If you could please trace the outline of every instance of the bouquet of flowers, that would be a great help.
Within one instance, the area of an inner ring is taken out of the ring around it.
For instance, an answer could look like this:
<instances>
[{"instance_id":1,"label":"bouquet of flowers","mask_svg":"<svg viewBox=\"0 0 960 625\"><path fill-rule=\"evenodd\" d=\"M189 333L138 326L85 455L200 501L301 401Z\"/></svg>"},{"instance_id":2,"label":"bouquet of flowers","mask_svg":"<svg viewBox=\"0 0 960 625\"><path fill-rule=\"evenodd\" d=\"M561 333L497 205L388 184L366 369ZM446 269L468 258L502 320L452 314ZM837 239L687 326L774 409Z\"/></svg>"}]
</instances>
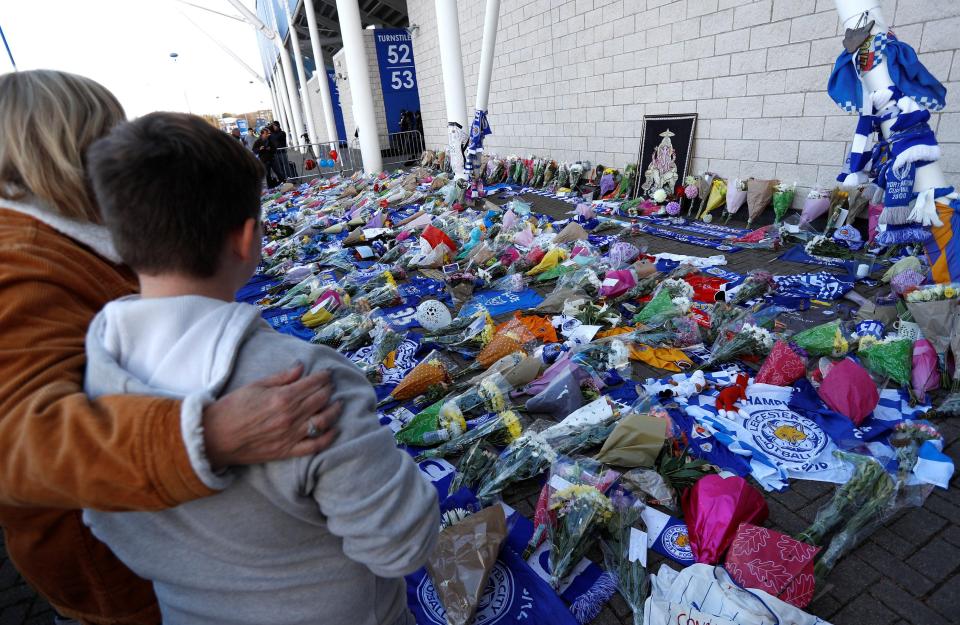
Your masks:
<instances>
[{"instance_id":1,"label":"bouquet of flowers","mask_svg":"<svg viewBox=\"0 0 960 625\"><path fill-rule=\"evenodd\" d=\"M450 371L454 368L448 358L436 351L432 351L415 367L409 372L391 392L391 393L377 404L378 408L393 401L406 401L423 394L436 387L444 387L450 383Z\"/></svg>"},{"instance_id":2,"label":"bouquet of flowers","mask_svg":"<svg viewBox=\"0 0 960 625\"><path fill-rule=\"evenodd\" d=\"M692 305L693 288L683 281L667 279L663 281L652 299L634 317L634 322L643 324L649 327L658 327L670 319L684 315L689 311ZM673 285L683 285L687 288L673 288Z\"/></svg>"},{"instance_id":3,"label":"bouquet of flowers","mask_svg":"<svg viewBox=\"0 0 960 625\"><path fill-rule=\"evenodd\" d=\"M366 376L372 383L376 384L382 381L381 365L388 369L393 368L397 348L404 342L408 332L396 332L382 319L378 319L375 323L375 327L370 333L373 340L373 348L371 352L366 358L366 364L362 369Z\"/></svg>"},{"instance_id":4,"label":"bouquet of flowers","mask_svg":"<svg viewBox=\"0 0 960 625\"><path fill-rule=\"evenodd\" d=\"M848 260L852 259L856 257L856 253L848 246L842 242L830 237L823 235L818 235L806 243L803 250L809 255L815 258L828 259L832 259L836 258Z\"/></svg>"},{"instance_id":5,"label":"bouquet of flowers","mask_svg":"<svg viewBox=\"0 0 960 625\"><path fill-rule=\"evenodd\" d=\"M842 211L848 208L849 193L839 188L832 190L830 204L825 232L829 232L838 225Z\"/></svg>"},{"instance_id":6,"label":"bouquet of flowers","mask_svg":"<svg viewBox=\"0 0 960 625\"><path fill-rule=\"evenodd\" d=\"M417 463L427 459L445 457L459 453L477 441L483 439L494 445L507 445L521 435L523 426L518 415L514 412L508 410L490 418L478 420L478 425L442 443L437 447L424 451L414 459Z\"/></svg>"},{"instance_id":7,"label":"bouquet of flowers","mask_svg":"<svg viewBox=\"0 0 960 625\"><path fill-rule=\"evenodd\" d=\"M855 466L853 476L843 485L838 486L832 498L825 507L819 510L812 525L798 535L796 539L821 547L827 535L837 529L828 546L819 556L814 568L815 578L820 581L831 571L837 561L893 512L896 493L896 484L879 463L871 457L839 451L833 453Z\"/></svg>"},{"instance_id":8,"label":"bouquet of flowers","mask_svg":"<svg viewBox=\"0 0 960 625\"><path fill-rule=\"evenodd\" d=\"M487 475L498 458L498 455L493 447L486 443L482 438L475 442L461 458L457 466L457 472L450 484L449 492L454 493L464 487L474 489L483 477Z\"/></svg>"},{"instance_id":9,"label":"bouquet of flowers","mask_svg":"<svg viewBox=\"0 0 960 625\"><path fill-rule=\"evenodd\" d=\"M904 388L909 388L912 370L913 340L891 338L879 342L875 341L864 347L859 348L858 354L865 368L876 375L893 380Z\"/></svg>"},{"instance_id":10,"label":"bouquet of flowers","mask_svg":"<svg viewBox=\"0 0 960 625\"><path fill-rule=\"evenodd\" d=\"M535 477L548 468L557 459L557 453L540 431L547 426L548 422L538 421L503 450L491 467L482 477L477 488L477 497L482 501L489 501L500 493L510 484Z\"/></svg>"},{"instance_id":11,"label":"bouquet of flowers","mask_svg":"<svg viewBox=\"0 0 960 625\"><path fill-rule=\"evenodd\" d=\"M349 305L350 299L348 295L340 289L333 288L329 288L322 293L316 302L301 318L301 322L308 328L315 328L328 322L334 319L339 312L346 306Z\"/></svg>"},{"instance_id":12,"label":"bouquet of flowers","mask_svg":"<svg viewBox=\"0 0 960 625\"><path fill-rule=\"evenodd\" d=\"M792 205L795 195L796 181L791 186L784 183L780 183L776 185L772 200L775 214L775 224L779 224L782 220Z\"/></svg>"},{"instance_id":13,"label":"bouquet of flowers","mask_svg":"<svg viewBox=\"0 0 960 625\"><path fill-rule=\"evenodd\" d=\"M643 607L650 590L646 567L646 534L636 530L634 526L639 522L644 504L619 488L609 497L614 512L607 524L606 534L600 545L603 553L605 568L616 577L618 590L632 611L634 625L642 625L644 612Z\"/></svg>"},{"instance_id":14,"label":"bouquet of flowers","mask_svg":"<svg viewBox=\"0 0 960 625\"><path fill-rule=\"evenodd\" d=\"M455 379L484 370L495 362L512 353L523 350L525 346L535 341L535 336L519 319L513 319L494 332L488 343L481 350L474 361L467 367L458 372Z\"/></svg>"},{"instance_id":15,"label":"bouquet of flowers","mask_svg":"<svg viewBox=\"0 0 960 625\"><path fill-rule=\"evenodd\" d=\"M317 330L315 334L310 340L311 343L326 345L335 348L341 343L346 335L363 322L366 316L360 313L351 313L331 321Z\"/></svg>"},{"instance_id":16,"label":"bouquet of flowers","mask_svg":"<svg viewBox=\"0 0 960 625\"><path fill-rule=\"evenodd\" d=\"M436 332L423 334L423 342L446 346L461 345L475 338L486 331L488 327L492 327L492 321L485 310L479 310L471 315L457 317L449 324Z\"/></svg>"},{"instance_id":17,"label":"bouquet of flowers","mask_svg":"<svg viewBox=\"0 0 960 625\"><path fill-rule=\"evenodd\" d=\"M561 582L570 571L573 565L581 560L594 542L594 529L608 522L614 513L609 499L595 486L584 484L572 484L567 487L555 490L550 498L549 507L556 516L556 522L548 526L551 545L549 560L551 573L550 582L555 589L559 589Z\"/></svg>"},{"instance_id":18,"label":"bouquet of flowers","mask_svg":"<svg viewBox=\"0 0 960 625\"><path fill-rule=\"evenodd\" d=\"M952 382L949 376L948 355L952 349L955 359L960 358L960 297L960 285L951 284L922 287L908 294L905 299L907 307L926 338L932 343L938 357L943 378L941 382L944 388L958 387L954 390L960 390L960 366L955 366Z\"/></svg>"},{"instance_id":19,"label":"bouquet of flowers","mask_svg":"<svg viewBox=\"0 0 960 625\"><path fill-rule=\"evenodd\" d=\"M569 188L575 189L579 186L585 170L584 163L578 162L570 166L569 173Z\"/></svg>"},{"instance_id":20,"label":"bouquet of flowers","mask_svg":"<svg viewBox=\"0 0 960 625\"><path fill-rule=\"evenodd\" d=\"M831 190L823 187L815 187L809 192L802 208L799 223L801 226L810 223L827 212L830 208Z\"/></svg>"},{"instance_id":21,"label":"bouquet of flowers","mask_svg":"<svg viewBox=\"0 0 960 625\"><path fill-rule=\"evenodd\" d=\"M738 305L743 304L751 300L763 297L776 288L776 284L771 273L763 270L758 270L751 272L740 287L727 302L732 305Z\"/></svg>"},{"instance_id":22,"label":"bouquet of flowers","mask_svg":"<svg viewBox=\"0 0 960 625\"><path fill-rule=\"evenodd\" d=\"M747 194L747 184L745 180L736 177L727 187L726 202L726 214L724 223L727 223L736 212L738 212L746 200Z\"/></svg>"},{"instance_id":23,"label":"bouquet of flowers","mask_svg":"<svg viewBox=\"0 0 960 625\"><path fill-rule=\"evenodd\" d=\"M747 197L748 215L747 228L751 228L753 223L762 213L770 203L774 192L776 181L772 180L758 180L751 177L747 182Z\"/></svg>"},{"instance_id":24,"label":"bouquet of flowers","mask_svg":"<svg viewBox=\"0 0 960 625\"><path fill-rule=\"evenodd\" d=\"M727 186L726 182L720 177L713 177L709 196L701 212L697 215L697 219L701 219L705 222L709 223L712 219L712 211L722 205L725 205L726 200Z\"/></svg>"},{"instance_id":25,"label":"bouquet of flowers","mask_svg":"<svg viewBox=\"0 0 960 625\"><path fill-rule=\"evenodd\" d=\"M809 328L794 335L791 340L795 345L813 357L830 356L840 358L847 354L850 342L849 337L839 320L830 322Z\"/></svg>"},{"instance_id":26,"label":"bouquet of flowers","mask_svg":"<svg viewBox=\"0 0 960 625\"><path fill-rule=\"evenodd\" d=\"M708 369L740 357L749 356L766 356L773 347L775 340L774 336L766 329L749 323L745 323L735 331L733 325L721 330L711 350L709 359L699 368Z\"/></svg>"}]
</instances>

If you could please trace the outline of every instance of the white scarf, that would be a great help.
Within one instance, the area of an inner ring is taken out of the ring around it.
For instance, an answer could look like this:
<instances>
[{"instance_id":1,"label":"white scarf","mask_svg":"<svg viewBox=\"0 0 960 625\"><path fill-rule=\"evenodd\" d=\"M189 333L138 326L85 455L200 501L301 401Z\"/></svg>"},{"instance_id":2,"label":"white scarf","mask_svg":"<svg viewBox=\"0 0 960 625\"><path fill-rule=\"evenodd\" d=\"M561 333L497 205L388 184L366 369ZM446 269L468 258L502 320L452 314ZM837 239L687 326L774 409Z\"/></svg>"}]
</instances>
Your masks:
<instances>
[{"instance_id":1,"label":"white scarf","mask_svg":"<svg viewBox=\"0 0 960 625\"><path fill-rule=\"evenodd\" d=\"M0 208L7 209L26 215L41 222L64 235L92 249L99 255L115 264L121 264L122 260L117 252L108 230L103 226L66 217L45 205L42 201L35 199L30 202L19 202L0 198Z\"/></svg>"}]
</instances>

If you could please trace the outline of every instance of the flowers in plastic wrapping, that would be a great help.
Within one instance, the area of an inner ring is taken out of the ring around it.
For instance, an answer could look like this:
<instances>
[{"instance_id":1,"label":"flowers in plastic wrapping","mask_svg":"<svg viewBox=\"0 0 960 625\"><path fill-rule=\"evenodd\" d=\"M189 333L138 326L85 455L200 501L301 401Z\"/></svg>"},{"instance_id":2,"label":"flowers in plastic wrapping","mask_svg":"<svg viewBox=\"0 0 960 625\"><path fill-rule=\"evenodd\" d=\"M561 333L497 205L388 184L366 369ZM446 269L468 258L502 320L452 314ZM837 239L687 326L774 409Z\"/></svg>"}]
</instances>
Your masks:
<instances>
[{"instance_id":1,"label":"flowers in plastic wrapping","mask_svg":"<svg viewBox=\"0 0 960 625\"><path fill-rule=\"evenodd\" d=\"M332 320L341 309L350 303L350 296L338 289L331 288L322 293L316 302L301 318L301 322L308 328L315 328Z\"/></svg>"},{"instance_id":2,"label":"flowers in plastic wrapping","mask_svg":"<svg viewBox=\"0 0 960 625\"><path fill-rule=\"evenodd\" d=\"M440 386L450 383L449 367L447 359L434 350L409 372L391 392L387 397L377 405L382 405L392 401L404 401L412 399L429 391L433 387Z\"/></svg>"},{"instance_id":3,"label":"flowers in plastic wrapping","mask_svg":"<svg viewBox=\"0 0 960 625\"><path fill-rule=\"evenodd\" d=\"M913 342L906 339L892 339L874 343L859 350L858 354L866 369L883 379L888 378L893 380L904 388L908 388L911 380Z\"/></svg>"},{"instance_id":4,"label":"flowers in plastic wrapping","mask_svg":"<svg viewBox=\"0 0 960 625\"><path fill-rule=\"evenodd\" d=\"M840 321L836 320L807 329L792 336L791 341L811 356L817 357L824 356L843 357L849 350L849 338Z\"/></svg>"},{"instance_id":5,"label":"flowers in plastic wrapping","mask_svg":"<svg viewBox=\"0 0 960 625\"><path fill-rule=\"evenodd\" d=\"M714 177L711 184L710 193L700 213L698 213L697 218L709 223L712 219L712 212L726 203L727 185L723 179L718 177Z\"/></svg>"},{"instance_id":6,"label":"flowers in plastic wrapping","mask_svg":"<svg viewBox=\"0 0 960 625\"><path fill-rule=\"evenodd\" d=\"M739 329L735 329L739 322L734 322L726 327L721 329L717 338L711 349L709 358L700 368L709 369L723 363L742 357L751 357L766 356L771 350L775 341L774 336L767 330L754 324L744 323Z\"/></svg>"},{"instance_id":7,"label":"flowers in plastic wrapping","mask_svg":"<svg viewBox=\"0 0 960 625\"><path fill-rule=\"evenodd\" d=\"M747 194L747 183L742 179L736 178L728 185L725 200L725 223L729 221L734 214L738 212L746 200Z\"/></svg>"},{"instance_id":8,"label":"flowers in plastic wrapping","mask_svg":"<svg viewBox=\"0 0 960 625\"><path fill-rule=\"evenodd\" d=\"M792 205L795 196L796 182L791 185L785 183L781 183L776 185L772 200L775 216L775 224L779 224L782 220Z\"/></svg>"},{"instance_id":9,"label":"flowers in plastic wrapping","mask_svg":"<svg viewBox=\"0 0 960 625\"><path fill-rule=\"evenodd\" d=\"M927 392L939 388L940 384L940 375L936 350L931 342L926 339L919 339L914 344L912 359L911 382L914 397L921 401L925 400Z\"/></svg>"},{"instance_id":10,"label":"flowers in plastic wrapping","mask_svg":"<svg viewBox=\"0 0 960 625\"><path fill-rule=\"evenodd\" d=\"M780 386L790 386L795 382L805 376L807 363L807 354L793 343L780 339L775 343L755 378L755 383L770 384Z\"/></svg>"},{"instance_id":11,"label":"flowers in plastic wrapping","mask_svg":"<svg viewBox=\"0 0 960 625\"><path fill-rule=\"evenodd\" d=\"M753 222L757 219L771 202L776 184L775 180L759 180L751 178L747 182L747 201L748 213L747 228L752 227Z\"/></svg>"},{"instance_id":12,"label":"flowers in plastic wrapping","mask_svg":"<svg viewBox=\"0 0 960 625\"><path fill-rule=\"evenodd\" d=\"M694 557L699 563L718 564L732 542L741 523L761 524L767 519L769 512L763 495L738 476L723 477L712 474L703 477L684 493L682 506Z\"/></svg>"},{"instance_id":13,"label":"flowers in plastic wrapping","mask_svg":"<svg viewBox=\"0 0 960 625\"><path fill-rule=\"evenodd\" d=\"M641 625L644 621L644 603L650 591L650 586L646 568L646 534L636 529L644 504L627 494L611 494L610 500L613 507L613 514L606 527L607 531L601 543L605 568L614 575L617 581L617 588L632 612L634 625Z\"/></svg>"},{"instance_id":14,"label":"flowers in plastic wrapping","mask_svg":"<svg viewBox=\"0 0 960 625\"><path fill-rule=\"evenodd\" d=\"M479 440L484 440L494 445L507 445L521 435L523 426L519 416L511 410L506 410L496 415L483 419L478 419L476 424L471 428L456 434L452 434L448 440L444 441L438 446L424 451L416 457L415 461L419 462L431 458L439 458L446 457L460 453ZM456 418L463 418L458 408L453 412L444 412L450 402L444 402L440 410L440 422L442 427L445 423L445 416L451 418L446 421L448 425L445 429L449 432L456 432L457 428L452 426ZM460 422L462 428L465 422Z\"/></svg>"},{"instance_id":15,"label":"flowers in plastic wrapping","mask_svg":"<svg viewBox=\"0 0 960 625\"><path fill-rule=\"evenodd\" d=\"M807 224L826 213L830 208L830 196L832 191L824 187L813 187L807 195L806 199L803 202L803 207L800 212L800 224Z\"/></svg>"},{"instance_id":16,"label":"flowers in plastic wrapping","mask_svg":"<svg viewBox=\"0 0 960 625\"><path fill-rule=\"evenodd\" d=\"M469 625L473 620L502 545L508 534L503 507L492 506L473 514L441 531L436 545L427 562L426 567L444 611L447 625Z\"/></svg>"},{"instance_id":17,"label":"flowers in plastic wrapping","mask_svg":"<svg viewBox=\"0 0 960 625\"><path fill-rule=\"evenodd\" d=\"M318 329L310 341L317 344L321 344L336 348L352 330L362 324L366 317L363 313L351 313L329 322Z\"/></svg>"},{"instance_id":18,"label":"flowers in plastic wrapping","mask_svg":"<svg viewBox=\"0 0 960 625\"><path fill-rule=\"evenodd\" d=\"M850 551L874 529L880 525L894 513L896 489L894 481L877 460L871 457L836 450L833 454L854 465L853 475L842 485L838 485L831 500L818 511L813 523L795 537L806 543L827 547L818 557L814 569L816 580L823 580L841 557ZM827 542L828 535L833 537Z\"/></svg>"},{"instance_id":19,"label":"flowers in plastic wrapping","mask_svg":"<svg viewBox=\"0 0 960 625\"><path fill-rule=\"evenodd\" d=\"M489 501L510 484L534 477L547 469L557 459L557 453L544 436L540 432L530 428L506 447L491 467L481 479L477 489L477 496L482 501Z\"/></svg>"},{"instance_id":20,"label":"flowers in plastic wrapping","mask_svg":"<svg viewBox=\"0 0 960 625\"><path fill-rule=\"evenodd\" d=\"M831 367L817 390L820 397L830 409L845 416L858 426L873 412L879 401L879 392L876 384L864 368L849 358L845 358Z\"/></svg>"},{"instance_id":21,"label":"flowers in plastic wrapping","mask_svg":"<svg viewBox=\"0 0 960 625\"><path fill-rule=\"evenodd\" d=\"M404 342L408 332L398 332L382 319L378 319L371 333L373 348L366 358L362 369L367 377L374 383L380 383L382 376L381 368L389 369L393 368L396 355L396 349Z\"/></svg>"},{"instance_id":22,"label":"flowers in plastic wrapping","mask_svg":"<svg viewBox=\"0 0 960 625\"><path fill-rule=\"evenodd\" d=\"M736 305L743 304L757 298L761 298L765 296L776 288L776 284L771 273L763 270L755 270L749 274L742 284L727 301L732 305Z\"/></svg>"},{"instance_id":23,"label":"flowers in plastic wrapping","mask_svg":"<svg viewBox=\"0 0 960 625\"><path fill-rule=\"evenodd\" d=\"M550 583L556 590L575 564L581 560L594 542L594 529L609 521L613 513L613 509L609 499L596 487L584 484L573 484L565 488L555 491L550 498L549 508L556 516L555 524L550 524L549 531L551 546L549 558L550 570Z\"/></svg>"}]
</instances>

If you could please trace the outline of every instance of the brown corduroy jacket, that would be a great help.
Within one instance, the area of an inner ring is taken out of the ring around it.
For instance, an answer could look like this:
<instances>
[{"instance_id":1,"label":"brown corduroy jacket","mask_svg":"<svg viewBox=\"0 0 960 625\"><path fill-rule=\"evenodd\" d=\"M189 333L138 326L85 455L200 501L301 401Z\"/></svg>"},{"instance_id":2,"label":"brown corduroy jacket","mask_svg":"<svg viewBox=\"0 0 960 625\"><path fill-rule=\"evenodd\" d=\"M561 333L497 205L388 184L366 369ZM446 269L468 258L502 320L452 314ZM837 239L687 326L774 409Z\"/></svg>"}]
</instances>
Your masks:
<instances>
[{"instance_id":1,"label":"brown corduroy jacket","mask_svg":"<svg viewBox=\"0 0 960 625\"><path fill-rule=\"evenodd\" d=\"M107 302L134 292L137 284L131 272L106 260L88 248L27 215L0 208L0 519L8 553L22 575L64 615L100 625L160 623L160 616L150 583L134 575L83 524L79 507L109 510L159 510L212 494L192 469L180 430L180 401L134 396L106 397L91 403L83 392L86 330L92 318Z\"/></svg>"}]
</instances>

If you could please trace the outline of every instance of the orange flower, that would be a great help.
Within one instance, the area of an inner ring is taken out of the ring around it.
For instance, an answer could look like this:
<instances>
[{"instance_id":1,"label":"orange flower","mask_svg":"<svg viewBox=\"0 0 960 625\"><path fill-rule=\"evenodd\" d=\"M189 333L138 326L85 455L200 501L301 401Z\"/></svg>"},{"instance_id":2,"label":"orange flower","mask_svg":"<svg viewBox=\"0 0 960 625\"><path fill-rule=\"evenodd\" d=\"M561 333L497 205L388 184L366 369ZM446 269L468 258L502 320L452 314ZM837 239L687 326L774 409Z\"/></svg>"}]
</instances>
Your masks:
<instances>
[{"instance_id":1,"label":"orange flower","mask_svg":"<svg viewBox=\"0 0 960 625\"><path fill-rule=\"evenodd\" d=\"M444 383L449 382L450 378L445 366L437 360L431 360L420 363L404 377L391 393L391 397L395 400L400 401L408 400L423 394L433 386Z\"/></svg>"}]
</instances>

